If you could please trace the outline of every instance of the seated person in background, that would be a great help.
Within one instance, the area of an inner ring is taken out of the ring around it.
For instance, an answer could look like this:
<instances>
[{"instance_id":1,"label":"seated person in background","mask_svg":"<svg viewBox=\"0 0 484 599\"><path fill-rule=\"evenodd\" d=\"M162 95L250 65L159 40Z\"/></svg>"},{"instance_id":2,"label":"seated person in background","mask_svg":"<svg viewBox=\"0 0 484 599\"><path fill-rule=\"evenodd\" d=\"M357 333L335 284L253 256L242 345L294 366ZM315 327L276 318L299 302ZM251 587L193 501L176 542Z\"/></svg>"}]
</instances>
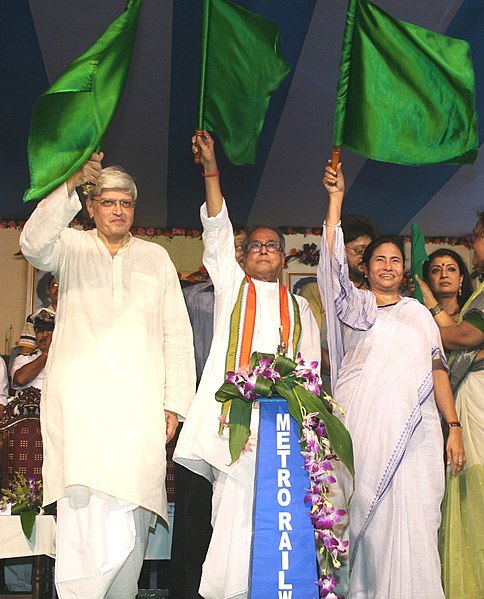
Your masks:
<instances>
[{"instance_id":1,"label":"seated person in background","mask_svg":"<svg viewBox=\"0 0 484 599\"><path fill-rule=\"evenodd\" d=\"M7 404L9 393L9 387L7 370L5 362L2 357L0 360L0 419L2 418L5 407Z\"/></svg>"},{"instance_id":2,"label":"seated person in background","mask_svg":"<svg viewBox=\"0 0 484 599\"><path fill-rule=\"evenodd\" d=\"M43 307L34 312L27 317L25 324L16 347L21 347L21 353L28 355L37 348L36 339L36 335L34 329L34 321L41 311L48 311L53 316L55 316L57 305L59 285L55 276L51 275L48 284L48 294L51 302L47 307Z\"/></svg>"},{"instance_id":3,"label":"seated person in background","mask_svg":"<svg viewBox=\"0 0 484 599\"><path fill-rule=\"evenodd\" d=\"M33 326L35 335L36 349L29 354L21 354L16 357L12 366L12 386L16 391L16 396L24 387L32 386L42 390L44 378L45 365L47 360L48 353L51 343L54 326L54 317L51 312L45 309L40 311L37 316L33 319Z\"/></svg>"}]
</instances>

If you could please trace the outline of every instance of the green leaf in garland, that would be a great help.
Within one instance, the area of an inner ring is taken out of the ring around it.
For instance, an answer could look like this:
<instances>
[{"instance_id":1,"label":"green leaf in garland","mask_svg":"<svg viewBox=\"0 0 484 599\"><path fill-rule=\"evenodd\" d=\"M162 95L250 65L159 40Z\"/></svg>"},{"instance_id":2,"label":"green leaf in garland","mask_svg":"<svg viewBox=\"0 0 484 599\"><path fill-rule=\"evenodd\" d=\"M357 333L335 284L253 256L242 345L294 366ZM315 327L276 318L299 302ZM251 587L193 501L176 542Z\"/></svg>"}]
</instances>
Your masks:
<instances>
[{"instance_id":1,"label":"green leaf in garland","mask_svg":"<svg viewBox=\"0 0 484 599\"><path fill-rule=\"evenodd\" d=\"M224 383L215 394L215 399L223 404L227 401L233 400L234 397L238 397L237 391L236 387L232 384L228 383Z\"/></svg>"},{"instance_id":2,"label":"green leaf in garland","mask_svg":"<svg viewBox=\"0 0 484 599\"><path fill-rule=\"evenodd\" d=\"M354 462L352 442L350 434L340 419L328 410L320 398L319 398L309 391L299 386L294 389L295 394L301 401L305 407L308 413L315 412L319 413L319 418L324 422L329 440L336 456L346 467L353 477L354 475Z\"/></svg>"},{"instance_id":3,"label":"green leaf in garland","mask_svg":"<svg viewBox=\"0 0 484 599\"><path fill-rule=\"evenodd\" d=\"M291 416L295 419L298 424L301 432L302 422L303 418L300 404L293 390L292 386L288 385L286 381L279 381L275 383L275 387L280 396L286 399Z\"/></svg>"},{"instance_id":4,"label":"green leaf in garland","mask_svg":"<svg viewBox=\"0 0 484 599\"><path fill-rule=\"evenodd\" d=\"M20 512L20 518L22 529L26 537L30 540L32 535L36 516L38 511L37 508L33 508L28 510Z\"/></svg>"},{"instance_id":5,"label":"green leaf in garland","mask_svg":"<svg viewBox=\"0 0 484 599\"><path fill-rule=\"evenodd\" d=\"M271 397L272 393L273 381L263 378L265 377L258 376L256 380L255 387L254 389L257 395L261 397Z\"/></svg>"},{"instance_id":6,"label":"green leaf in garland","mask_svg":"<svg viewBox=\"0 0 484 599\"><path fill-rule=\"evenodd\" d=\"M247 443L250 435L250 424L253 402L249 402L245 401L239 397L235 397L232 401L230 409L229 424L229 447L231 458L231 464L238 460L243 449Z\"/></svg>"},{"instance_id":7,"label":"green leaf in garland","mask_svg":"<svg viewBox=\"0 0 484 599\"><path fill-rule=\"evenodd\" d=\"M286 356L278 355L272 367L280 373L281 377L285 377L292 373L296 369L297 363Z\"/></svg>"}]
</instances>

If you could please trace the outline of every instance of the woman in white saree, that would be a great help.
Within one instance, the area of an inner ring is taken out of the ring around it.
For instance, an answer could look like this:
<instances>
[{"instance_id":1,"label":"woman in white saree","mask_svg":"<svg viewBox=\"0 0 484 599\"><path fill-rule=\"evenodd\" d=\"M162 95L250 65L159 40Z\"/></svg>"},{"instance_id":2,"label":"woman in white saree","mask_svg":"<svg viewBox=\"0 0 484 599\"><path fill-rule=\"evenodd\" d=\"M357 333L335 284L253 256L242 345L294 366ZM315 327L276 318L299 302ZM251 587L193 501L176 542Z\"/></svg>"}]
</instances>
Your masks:
<instances>
[{"instance_id":1,"label":"woman in white saree","mask_svg":"<svg viewBox=\"0 0 484 599\"><path fill-rule=\"evenodd\" d=\"M344 421L353 438L355 465L354 492L352 479L343 473L343 484L348 499L353 491L349 507L350 567L348 599L443 599L437 543L437 533L440 522L440 505L444 491L443 444L438 409L447 422L457 421L439 332L428 310L414 299L401 297L398 292L403 278L404 264L403 245L393 238L379 238L369 245L363 257L363 265L370 291L356 289L349 279L343 237L339 223L344 192L344 181L340 164L336 171L328 166L323 181L329 193L329 205L323 232L318 278L325 304L332 312L328 317L328 337L334 398L345 410ZM462 469L465 459L460 427L452 427L447 445L447 459L455 475Z\"/></svg>"}]
</instances>

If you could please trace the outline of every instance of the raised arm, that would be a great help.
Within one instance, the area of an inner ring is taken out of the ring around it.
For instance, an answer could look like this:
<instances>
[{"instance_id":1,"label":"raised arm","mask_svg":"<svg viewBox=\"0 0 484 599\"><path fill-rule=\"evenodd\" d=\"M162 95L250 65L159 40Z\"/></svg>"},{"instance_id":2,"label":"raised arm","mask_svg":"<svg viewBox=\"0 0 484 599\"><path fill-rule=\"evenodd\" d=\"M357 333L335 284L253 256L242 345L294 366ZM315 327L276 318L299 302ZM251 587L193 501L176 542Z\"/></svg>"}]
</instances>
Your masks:
<instances>
[{"instance_id":1,"label":"raised arm","mask_svg":"<svg viewBox=\"0 0 484 599\"><path fill-rule=\"evenodd\" d=\"M75 189L77 187L87 183L95 184L99 178L102 167L102 161L104 157L104 152L98 153L93 153L83 166L66 181L68 193L71 194Z\"/></svg>"},{"instance_id":2,"label":"raised arm","mask_svg":"<svg viewBox=\"0 0 484 599\"><path fill-rule=\"evenodd\" d=\"M439 327L443 345L448 350L464 350L477 348L484 344L484 333L474 326L464 320L457 325L452 317L443 309L439 310L440 307L429 286L416 275L416 279L421 289L425 306L433 312L435 322Z\"/></svg>"},{"instance_id":3,"label":"raised arm","mask_svg":"<svg viewBox=\"0 0 484 599\"><path fill-rule=\"evenodd\" d=\"M70 222L81 208L81 204L75 190L76 186L89 182L95 184L102 169L101 161L104 154L92 154L91 158L73 175L46 198L40 202L25 225L20 237L20 244L23 254L31 264L40 269L53 272L57 269L60 250L60 236Z\"/></svg>"},{"instance_id":4,"label":"raised arm","mask_svg":"<svg viewBox=\"0 0 484 599\"><path fill-rule=\"evenodd\" d=\"M326 236L328 245L329 255L332 256L334 239L334 227L341 221L341 212L344 195L345 186L341 163L338 163L336 172L330 165L326 166L323 182L328 192L329 196L328 210L326 217Z\"/></svg>"},{"instance_id":5,"label":"raised arm","mask_svg":"<svg viewBox=\"0 0 484 599\"><path fill-rule=\"evenodd\" d=\"M216 160L214 148L214 140L205 129L202 136L197 135L192 137L192 152L200 156L200 161L203 167L203 174L205 183L207 214L210 217L217 216L221 211L223 202L223 198L220 186L219 173Z\"/></svg>"}]
</instances>

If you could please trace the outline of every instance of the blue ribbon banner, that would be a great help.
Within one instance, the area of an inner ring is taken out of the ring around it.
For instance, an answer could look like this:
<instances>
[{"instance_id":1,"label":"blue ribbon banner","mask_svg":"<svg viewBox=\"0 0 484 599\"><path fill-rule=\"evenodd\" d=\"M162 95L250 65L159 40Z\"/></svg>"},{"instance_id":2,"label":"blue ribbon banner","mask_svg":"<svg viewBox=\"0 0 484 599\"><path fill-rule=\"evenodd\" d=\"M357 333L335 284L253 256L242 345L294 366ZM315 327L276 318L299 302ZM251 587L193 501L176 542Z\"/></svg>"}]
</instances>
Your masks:
<instances>
[{"instance_id":1,"label":"blue ribbon banner","mask_svg":"<svg viewBox=\"0 0 484 599\"><path fill-rule=\"evenodd\" d=\"M282 398L260 398L260 417L254 507L252 548L249 599L273 598L282 599L316 599L319 594L317 583L318 577L314 530L308 515L309 505L304 503L304 497L309 486L309 480L303 467L304 461L300 453L298 423L290 416L286 400Z\"/></svg>"}]
</instances>

